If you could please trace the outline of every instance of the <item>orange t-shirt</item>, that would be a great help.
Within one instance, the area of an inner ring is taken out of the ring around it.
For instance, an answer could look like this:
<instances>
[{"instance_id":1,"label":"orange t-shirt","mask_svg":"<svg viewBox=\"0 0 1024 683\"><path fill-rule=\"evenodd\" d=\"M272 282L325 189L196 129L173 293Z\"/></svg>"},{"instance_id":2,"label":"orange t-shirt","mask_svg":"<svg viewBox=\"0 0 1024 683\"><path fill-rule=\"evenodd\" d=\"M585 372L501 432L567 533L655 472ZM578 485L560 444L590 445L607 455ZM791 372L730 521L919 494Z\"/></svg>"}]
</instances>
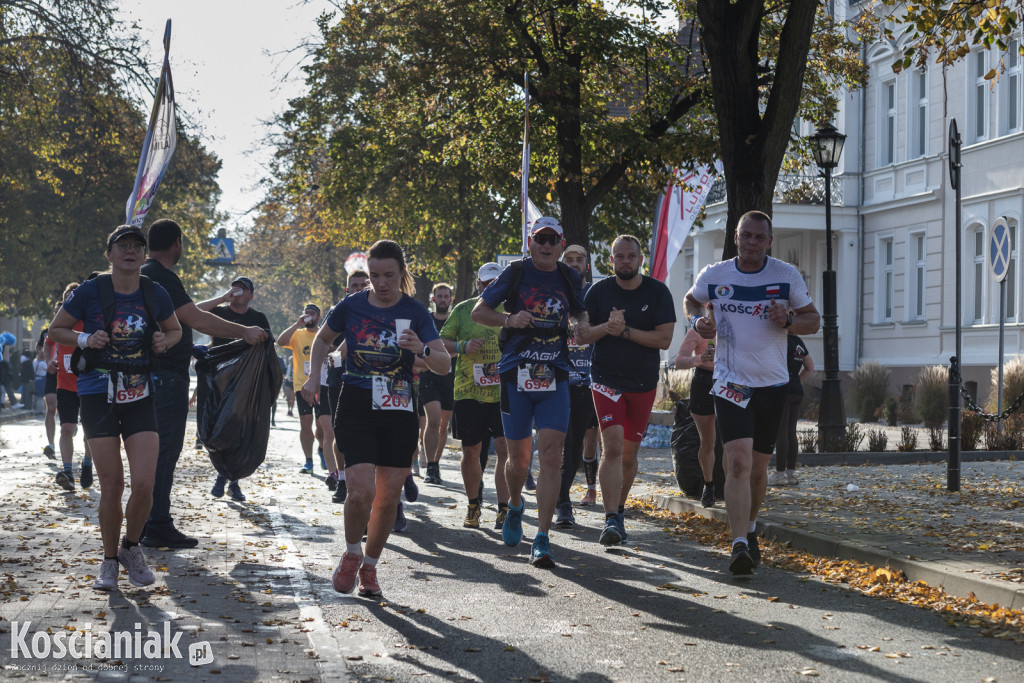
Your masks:
<instances>
[{"instance_id":1,"label":"orange t-shirt","mask_svg":"<svg viewBox=\"0 0 1024 683\"><path fill-rule=\"evenodd\" d=\"M71 371L70 366L71 357L76 347L57 344L57 355L56 359L58 367L57 374L57 385L59 391L61 389L73 392L77 392L77 376ZM75 331L80 332L84 331L84 321L79 321L71 328Z\"/></svg>"}]
</instances>

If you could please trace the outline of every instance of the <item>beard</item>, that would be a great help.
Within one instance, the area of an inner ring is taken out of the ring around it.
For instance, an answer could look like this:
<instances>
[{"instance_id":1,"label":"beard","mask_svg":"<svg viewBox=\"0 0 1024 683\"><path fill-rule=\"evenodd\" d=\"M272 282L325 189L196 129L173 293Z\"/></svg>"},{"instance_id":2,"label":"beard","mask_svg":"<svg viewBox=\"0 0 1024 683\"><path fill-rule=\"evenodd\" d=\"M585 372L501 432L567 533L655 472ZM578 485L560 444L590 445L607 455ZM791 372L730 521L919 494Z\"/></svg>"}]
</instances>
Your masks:
<instances>
[{"instance_id":1,"label":"beard","mask_svg":"<svg viewBox=\"0 0 1024 683\"><path fill-rule=\"evenodd\" d=\"M639 269L629 270L624 268L622 269L616 268L614 271L615 276L623 280L631 280L636 277L639 273Z\"/></svg>"},{"instance_id":2,"label":"beard","mask_svg":"<svg viewBox=\"0 0 1024 683\"><path fill-rule=\"evenodd\" d=\"M442 306L435 303L435 312L442 315L448 313L450 306Z\"/></svg>"}]
</instances>

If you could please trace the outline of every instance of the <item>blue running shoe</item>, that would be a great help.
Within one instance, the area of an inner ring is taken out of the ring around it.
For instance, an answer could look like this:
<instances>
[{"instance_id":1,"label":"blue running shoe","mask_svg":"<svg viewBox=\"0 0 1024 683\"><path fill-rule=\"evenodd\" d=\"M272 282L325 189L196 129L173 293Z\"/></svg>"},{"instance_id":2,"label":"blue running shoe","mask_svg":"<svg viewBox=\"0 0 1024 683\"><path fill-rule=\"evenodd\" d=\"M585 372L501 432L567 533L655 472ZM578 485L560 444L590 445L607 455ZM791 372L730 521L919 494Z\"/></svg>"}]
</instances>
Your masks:
<instances>
[{"instance_id":1,"label":"blue running shoe","mask_svg":"<svg viewBox=\"0 0 1024 683\"><path fill-rule=\"evenodd\" d=\"M619 520L617 515L606 517L605 524L599 539L600 544L606 546L613 546L622 543L622 537L620 531Z\"/></svg>"},{"instance_id":2,"label":"blue running shoe","mask_svg":"<svg viewBox=\"0 0 1024 683\"><path fill-rule=\"evenodd\" d=\"M300 473L308 474L313 472L313 461L306 461L300 469Z\"/></svg>"},{"instance_id":3,"label":"blue running shoe","mask_svg":"<svg viewBox=\"0 0 1024 683\"><path fill-rule=\"evenodd\" d=\"M405 497L408 502L415 502L418 497L419 491L418 487L413 478L412 474L409 474L404 484L404 491Z\"/></svg>"},{"instance_id":4,"label":"blue running shoe","mask_svg":"<svg viewBox=\"0 0 1024 683\"><path fill-rule=\"evenodd\" d=\"M547 534L538 533L533 542L531 550L531 562L534 567L543 568L553 568L555 564L550 551L550 542Z\"/></svg>"},{"instance_id":5,"label":"blue running shoe","mask_svg":"<svg viewBox=\"0 0 1024 683\"><path fill-rule=\"evenodd\" d=\"M318 448L318 453L322 470L327 470L327 466L322 448Z\"/></svg>"},{"instance_id":6,"label":"blue running shoe","mask_svg":"<svg viewBox=\"0 0 1024 683\"><path fill-rule=\"evenodd\" d=\"M518 509L509 504L506 517L502 529L502 537L505 544L512 547L516 546L521 542L523 534L522 525L522 518L525 506L525 500Z\"/></svg>"},{"instance_id":7,"label":"blue running shoe","mask_svg":"<svg viewBox=\"0 0 1024 683\"><path fill-rule=\"evenodd\" d=\"M618 516L618 529L620 537L620 543L626 543L628 540L628 535L625 529L624 522L624 514L620 513Z\"/></svg>"}]
</instances>

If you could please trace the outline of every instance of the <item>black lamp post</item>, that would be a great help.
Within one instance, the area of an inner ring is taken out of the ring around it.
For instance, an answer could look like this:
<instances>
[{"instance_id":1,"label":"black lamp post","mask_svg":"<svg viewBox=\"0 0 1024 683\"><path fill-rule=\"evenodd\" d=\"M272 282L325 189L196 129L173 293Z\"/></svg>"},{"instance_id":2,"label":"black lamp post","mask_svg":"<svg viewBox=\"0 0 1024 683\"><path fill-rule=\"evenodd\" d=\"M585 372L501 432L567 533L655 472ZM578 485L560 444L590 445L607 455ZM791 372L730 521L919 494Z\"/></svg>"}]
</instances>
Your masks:
<instances>
[{"instance_id":1,"label":"black lamp post","mask_svg":"<svg viewBox=\"0 0 1024 683\"><path fill-rule=\"evenodd\" d=\"M826 235L826 268L822 275L823 295L823 335L825 378L823 382L818 424L821 450L825 452L841 451L844 442L846 422L838 370L837 284L832 262L831 199L831 173L838 165L846 137L830 124L826 124L810 137L814 158L825 179Z\"/></svg>"}]
</instances>

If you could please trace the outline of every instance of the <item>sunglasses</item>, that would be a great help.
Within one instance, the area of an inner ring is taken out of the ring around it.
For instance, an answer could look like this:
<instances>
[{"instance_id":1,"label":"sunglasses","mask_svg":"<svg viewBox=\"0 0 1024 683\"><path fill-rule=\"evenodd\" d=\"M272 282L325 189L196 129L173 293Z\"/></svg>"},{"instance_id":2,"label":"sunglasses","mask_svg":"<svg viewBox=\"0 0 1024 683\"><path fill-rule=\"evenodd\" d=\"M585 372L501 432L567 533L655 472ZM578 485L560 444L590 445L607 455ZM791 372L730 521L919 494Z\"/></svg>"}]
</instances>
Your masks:
<instances>
[{"instance_id":1,"label":"sunglasses","mask_svg":"<svg viewBox=\"0 0 1024 683\"><path fill-rule=\"evenodd\" d=\"M543 234L533 235L532 240L540 245L548 245L553 246L559 243L561 239L557 234L549 233L541 233Z\"/></svg>"}]
</instances>

